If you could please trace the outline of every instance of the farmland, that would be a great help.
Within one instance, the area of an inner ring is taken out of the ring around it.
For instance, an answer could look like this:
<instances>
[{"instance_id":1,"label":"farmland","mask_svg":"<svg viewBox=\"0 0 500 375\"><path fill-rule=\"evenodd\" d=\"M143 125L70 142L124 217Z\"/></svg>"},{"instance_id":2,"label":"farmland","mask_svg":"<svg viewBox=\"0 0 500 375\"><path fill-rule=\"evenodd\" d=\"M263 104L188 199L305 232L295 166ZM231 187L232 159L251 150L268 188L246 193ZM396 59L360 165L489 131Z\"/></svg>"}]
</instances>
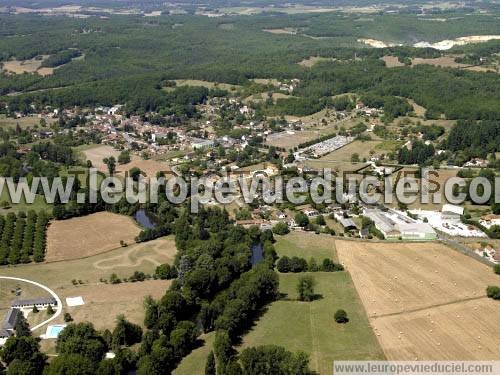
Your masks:
<instances>
[{"instance_id":1,"label":"farmland","mask_svg":"<svg viewBox=\"0 0 500 375\"><path fill-rule=\"evenodd\" d=\"M483 360L492 359L498 356L497 350L500 336L497 324L500 314L494 302L485 297L485 286L497 283L498 279L487 266L439 244L397 244L363 243L337 241L336 245L340 260L351 274L355 285L384 352L389 359L407 360L422 359L432 360L437 359L445 360L456 359Z\"/></svg>"},{"instance_id":2,"label":"farmland","mask_svg":"<svg viewBox=\"0 0 500 375\"><path fill-rule=\"evenodd\" d=\"M140 233L139 227L130 217L104 212L94 214L62 221L56 221L52 222L47 233L47 246L46 261L56 261L74 259L95 255L113 249L120 247L120 241L127 243L133 242L135 237Z\"/></svg>"}]
</instances>

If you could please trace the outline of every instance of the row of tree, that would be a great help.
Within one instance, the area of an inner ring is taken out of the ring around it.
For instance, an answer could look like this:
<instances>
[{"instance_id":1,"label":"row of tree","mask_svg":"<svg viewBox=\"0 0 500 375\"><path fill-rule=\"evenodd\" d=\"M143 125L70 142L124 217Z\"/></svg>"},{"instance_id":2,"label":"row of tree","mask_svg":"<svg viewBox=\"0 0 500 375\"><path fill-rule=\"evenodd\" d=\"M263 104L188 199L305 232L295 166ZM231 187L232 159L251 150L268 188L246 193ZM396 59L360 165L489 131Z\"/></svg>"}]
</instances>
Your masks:
<instances>
[{"instance_id":1,"label":"row of tree","mask_svg":"<svg viewBox=\"0 0 500 375\"><path fill-rule=\"evenodd\" d=\"M18 214L10 213L5 216L0 216L0 233L1 237L0 248L0 264L9 264L28 263L32 261L38 262L42 262L45 256L46 238L46 231L48 223L48 217L44 211L37 212L30 210L27 215L21 211Z\"/></svg>"}]
</instances>

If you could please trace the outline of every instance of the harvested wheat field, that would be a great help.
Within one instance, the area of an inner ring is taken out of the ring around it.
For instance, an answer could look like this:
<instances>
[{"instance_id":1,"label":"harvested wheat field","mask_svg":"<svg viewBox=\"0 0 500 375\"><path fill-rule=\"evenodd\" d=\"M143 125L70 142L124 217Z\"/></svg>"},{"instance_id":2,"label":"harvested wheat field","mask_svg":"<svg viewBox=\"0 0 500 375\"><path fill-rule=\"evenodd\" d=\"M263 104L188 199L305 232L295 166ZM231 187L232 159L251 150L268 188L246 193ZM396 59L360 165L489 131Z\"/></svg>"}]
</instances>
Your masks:
<instances>
[{"instance_id":1,"label":"harvested wheat field","mask_svg":"<svg viewBox=\"0 0 500 375\"><path fill-rule=\"evenodd\" d=\"M485 294L485 290L488 285L496 285L500 281L490 268L439 243L375 243L344 241L336 241L337 252L340 260L350 273L381 345L388 359L395 360L449 360L453 359L470 360L485 360L497 358L500 354L500 328L497 323L500 318L500 304L488 299Z\"/></svg>"},{"instance_id":2,"label":"harvested wheat field","mask_svg":"<svg viewBox=\"0 0 500 375\"><path fill-rule=\"evenodd\" d=\"M47 246L46 261L57 261L75 259L94 255L120 247L120 241L131 244L142 229L129 217L106 212L101 212L90 215L59 221L53 221L48 228L47 237Z\"/></svg>"},{"instance_id":3,"label":"harvested wheat field","mask_svg":"<svg viewBox=\"0 0 500 375\"><path fill-rule=\"evenodd\" d=\"M92 166L102 172L108 172L108 169L106 165L103 161L104 158L108 158L112 156L117 159L120 153L120 152L116 150L112 147L107 145L101 145L84 150L83 152L85 156L86 160L90 160L92 162Z\"/></svg>"}]
</instances>

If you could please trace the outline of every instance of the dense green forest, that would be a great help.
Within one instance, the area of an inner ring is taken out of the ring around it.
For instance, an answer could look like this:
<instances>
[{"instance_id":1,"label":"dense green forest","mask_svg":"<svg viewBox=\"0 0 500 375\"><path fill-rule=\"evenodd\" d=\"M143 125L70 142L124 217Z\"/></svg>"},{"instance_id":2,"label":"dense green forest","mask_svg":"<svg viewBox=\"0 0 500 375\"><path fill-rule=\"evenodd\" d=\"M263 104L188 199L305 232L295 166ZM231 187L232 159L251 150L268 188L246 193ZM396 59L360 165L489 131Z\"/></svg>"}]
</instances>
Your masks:
<instances>
[{"instance_id":1,"label":"dense green forest","mask_svg":"<svg viewBox=\"0 0 500 375\"><path fill-rule=\"evenodd\" d=\"M356 41L360 37L377 37L376 30L382 30L385 38L437 40L469 34L493 33L500 25L498 19L492 16L471 16L463 23L459 13L448 14L450 22L426 22L410 14L371 15L371 22L361 21L360 16L335 13L289 15L274 13L251 16L225 16L216 18L182 15L147 18L139 16L113 16L104 19L95 17L80 19L64 17L41 17L34 15L0 15L0 61L28 59L43 55L51 56L41 64L45 66L58 66L53 75L43 77L37 74L0 74L0 100L9 106L10 111L18 110L26 112L48 105L52 107L127 104L130 111L159 111L165 114L179 113L193 116L192 106L200 102L206 94L187 90L165 90L162 83L172 79L197 79L243 85L244 90L256 86L248 81L253 78L301 79L290 100L279 100L277 104L263 109L268 114L309 114L332 104L329 96L349 92L355 92L376 102L383 101L381 106L390 118L407 113L410 108L399 97L410 98L427 109L427 118L437 118L442 115L450 119L500 119L499 78L496 73L482 73L428 66L386 68L380 57L389 54L405 59L409 57L438 57L442 52L428 48L396 47L381 49L367 48ZM500 42L492 42L479 45L456 47L457 51L490 56L500 51ZM334 58L305 68L297 63L312 56ZM272 34L263 29L287 27L298 29L298 35ZM326 38L313 38L303 35L314 33L314 27L334 36ZM405 29L412 30L414 36L409 36ZM81 53L82 59L72 59Z\"/></svg>"}]
</instances>

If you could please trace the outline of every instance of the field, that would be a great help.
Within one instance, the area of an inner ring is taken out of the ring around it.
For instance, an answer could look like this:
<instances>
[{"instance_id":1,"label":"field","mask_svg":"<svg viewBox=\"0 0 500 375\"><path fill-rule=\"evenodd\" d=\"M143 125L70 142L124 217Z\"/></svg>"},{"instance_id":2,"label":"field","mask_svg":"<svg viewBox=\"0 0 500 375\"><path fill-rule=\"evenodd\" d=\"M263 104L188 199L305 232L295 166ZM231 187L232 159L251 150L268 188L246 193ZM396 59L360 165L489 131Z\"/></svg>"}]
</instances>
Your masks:
<instances>
[{"instance_id":1,"label":"field","mask_svg":"<svg viewBox=\"0 0 500 375\"><path fill-rule=\"evenodd\" d=\"M99 254L120 247L121 240L129 244L133 242L135 237L139 234L140 230L139 226L130 217L104 212L99 212L91 215L64 220L51 222L47 234L47 245L46 262L57 261L81 258Z\"/></svg>"},{"instance_id":2,"label":"field","mask_svg":"<svg viewBox=\"0 0 500 375\"><path fill-rule=\"evenodd\" d=\"M275 235L277 241L274 245L279 256L286 256L290 257L294 256L303 257L309 260L310 257L314 257L318 262L326 258L337 260L334 243L334 238L326 235L318 235L313 233L303 232L292 232L284 236L279 236Z\"/></svg>"},{"instance_id":3,"label":"field","mask_svg":"<svg viewBox=\"0 0 500 375\"><path fill-rule=\"evenodd\" d=\"M1 275L6 276L20 277L40 282L56 291L74 287L72 280L80 280L83 285L99 285L101 279L108 279L111 273L115 273L121 278L130 276L136 270L151 274L160 263L172 263L176 252L175 243L173 237L164 237L155 240L109 251L101 254L79 259L38 264L28 264L1 268Z\"/></svg>"},{"instance_id":4,"label":"field","mask_svg":"<svg viewBox=\"0 0 500 375\"><path fill-rule=\"evenodd\" d=\"M40 118L33 116L29 116L18 118L9 118L4 115L0 115L0 127L3 128L7 127L8 128L15 128L18 123L21 128L33 127L40 124ZM52 119L48 119L47 123L50 124L56 121Z\"/></svg>"},{"instance_id":5,"label":"field","mask_svg":"<svg viewBox=\"0 0 500 375\"><path fill-rule=\"evenodd\" d=\"M15 74L32 73L37 72L41 75L49 75L53 73L53 69L48 68L41 68L44 70L39 71L42 63L49 55L45 55L38 59L36 58L21 61L15 60L7 61L3 62L3 70L9 73Z\"/></svg>"},{"instance_id":6,"label":"field","mask_svg":"<svg viewBox=\"0 0 500 375\"><path fill-rule=\"evenodd\" d=\"M102 172L108 172L106 165L103 161L104 158L108 158L112 156L117 159L120 153L120 152L114 149L113 147L105 145L98 145L94 147L86 148L82 151L86 159L91 161L93 167Z\"/></svg>"},{"instance_id":7,"label":"field","mask_svg":"<svg viewBox=\"0 0 500 375\"><path fill-rule=\"evenodd\" d=\"M205 87L209 89L217 88L229 91L234 91L239 88L240 88L240 86L223 83L214 82L199 80L193 80L182 79L178 80L175 80L176 84L177 87L182 86L200 86Z\"/></svg>"},{"instance_id":8,"label":"field","mask_svg":"<svg viewBox=\"0 0 500 375\"><path fill-rule=\"evenodd\" d=\"M500 330L497 324L500 314L497 302L488 299L485 295L486 286L498 284L498 276L494 275L490 268L466 256L437 243L431 244L392 244L337 241L336 245L340 260L351 274L354 282L373 327L388 359L396 360L488 360L498 357L498 346L500 342Z\"/></svg>"},{"instance_id":9,"label":"field","mask_svg":"<svg viewBox=\"0 0 500 375\"><path fill-rule=\"evenodd\" d=\"M157 172L162 171L170 171L170 166L166 163L153 160L144 160L136 155L131 155L131 162L126 164L117 164L116 171L119 174L123 174L135 166L145 173L147 177L155 177ZM105 145L95 145L97 146L88 147L79 150L84 154L85 159L91 161L94 168L104 173L108 173L108 168L102 159L114 156L116 160L121 152L116 150L113 147Z\"/></svg>"},{"instance_id":10,"label":"field","mask_svg":"<svg viewBox=\"0 0 500 375\"><path fill-rule=\"evenodd\" d=\"M307 59L302 60L297 64L299 65L306 68L310 68L316 64L322 62L331 62L335 60L332 58L328 58L317 56L312 56Z\"/></svg>"},{"instance_id":11,"label":"field","mask_svg":"<svg viewBox=\"0 0 500 375\"><path fill-rule=\"evenodd\" d=\"M176 375L201 375L205 374L204 369L205 363L208 355L211 350L213 350L213 346L215 338L215 332L211 332L207 334L203 334L198 338L203 341L202 345L191 352L188 356L184 357L178 366L173 373Z\"/></svg>"},{"instance_id":12,"label":"field","mask_svg":"<svg viewBox=\"0 0 500 375\"><path fill-rule=\"evenodd\" d=\"M321 297L313 302L298 302L295 290L300 274L280 274L280 292L285 293L286 297L271 304L249 333L243 339L243 343L240 349L251 346L272 344L282 346L291 351L304 351L310 355L310 368L320 374L331 374L333 360L354 360L383 359L384 355L372 331L349 274L345 272L317 273L312 274L317 283L315 290ZM336 324L332 316L337 309L343 309L347 311L350 321L345 325Z\"/></svg>"}]
</instances>

